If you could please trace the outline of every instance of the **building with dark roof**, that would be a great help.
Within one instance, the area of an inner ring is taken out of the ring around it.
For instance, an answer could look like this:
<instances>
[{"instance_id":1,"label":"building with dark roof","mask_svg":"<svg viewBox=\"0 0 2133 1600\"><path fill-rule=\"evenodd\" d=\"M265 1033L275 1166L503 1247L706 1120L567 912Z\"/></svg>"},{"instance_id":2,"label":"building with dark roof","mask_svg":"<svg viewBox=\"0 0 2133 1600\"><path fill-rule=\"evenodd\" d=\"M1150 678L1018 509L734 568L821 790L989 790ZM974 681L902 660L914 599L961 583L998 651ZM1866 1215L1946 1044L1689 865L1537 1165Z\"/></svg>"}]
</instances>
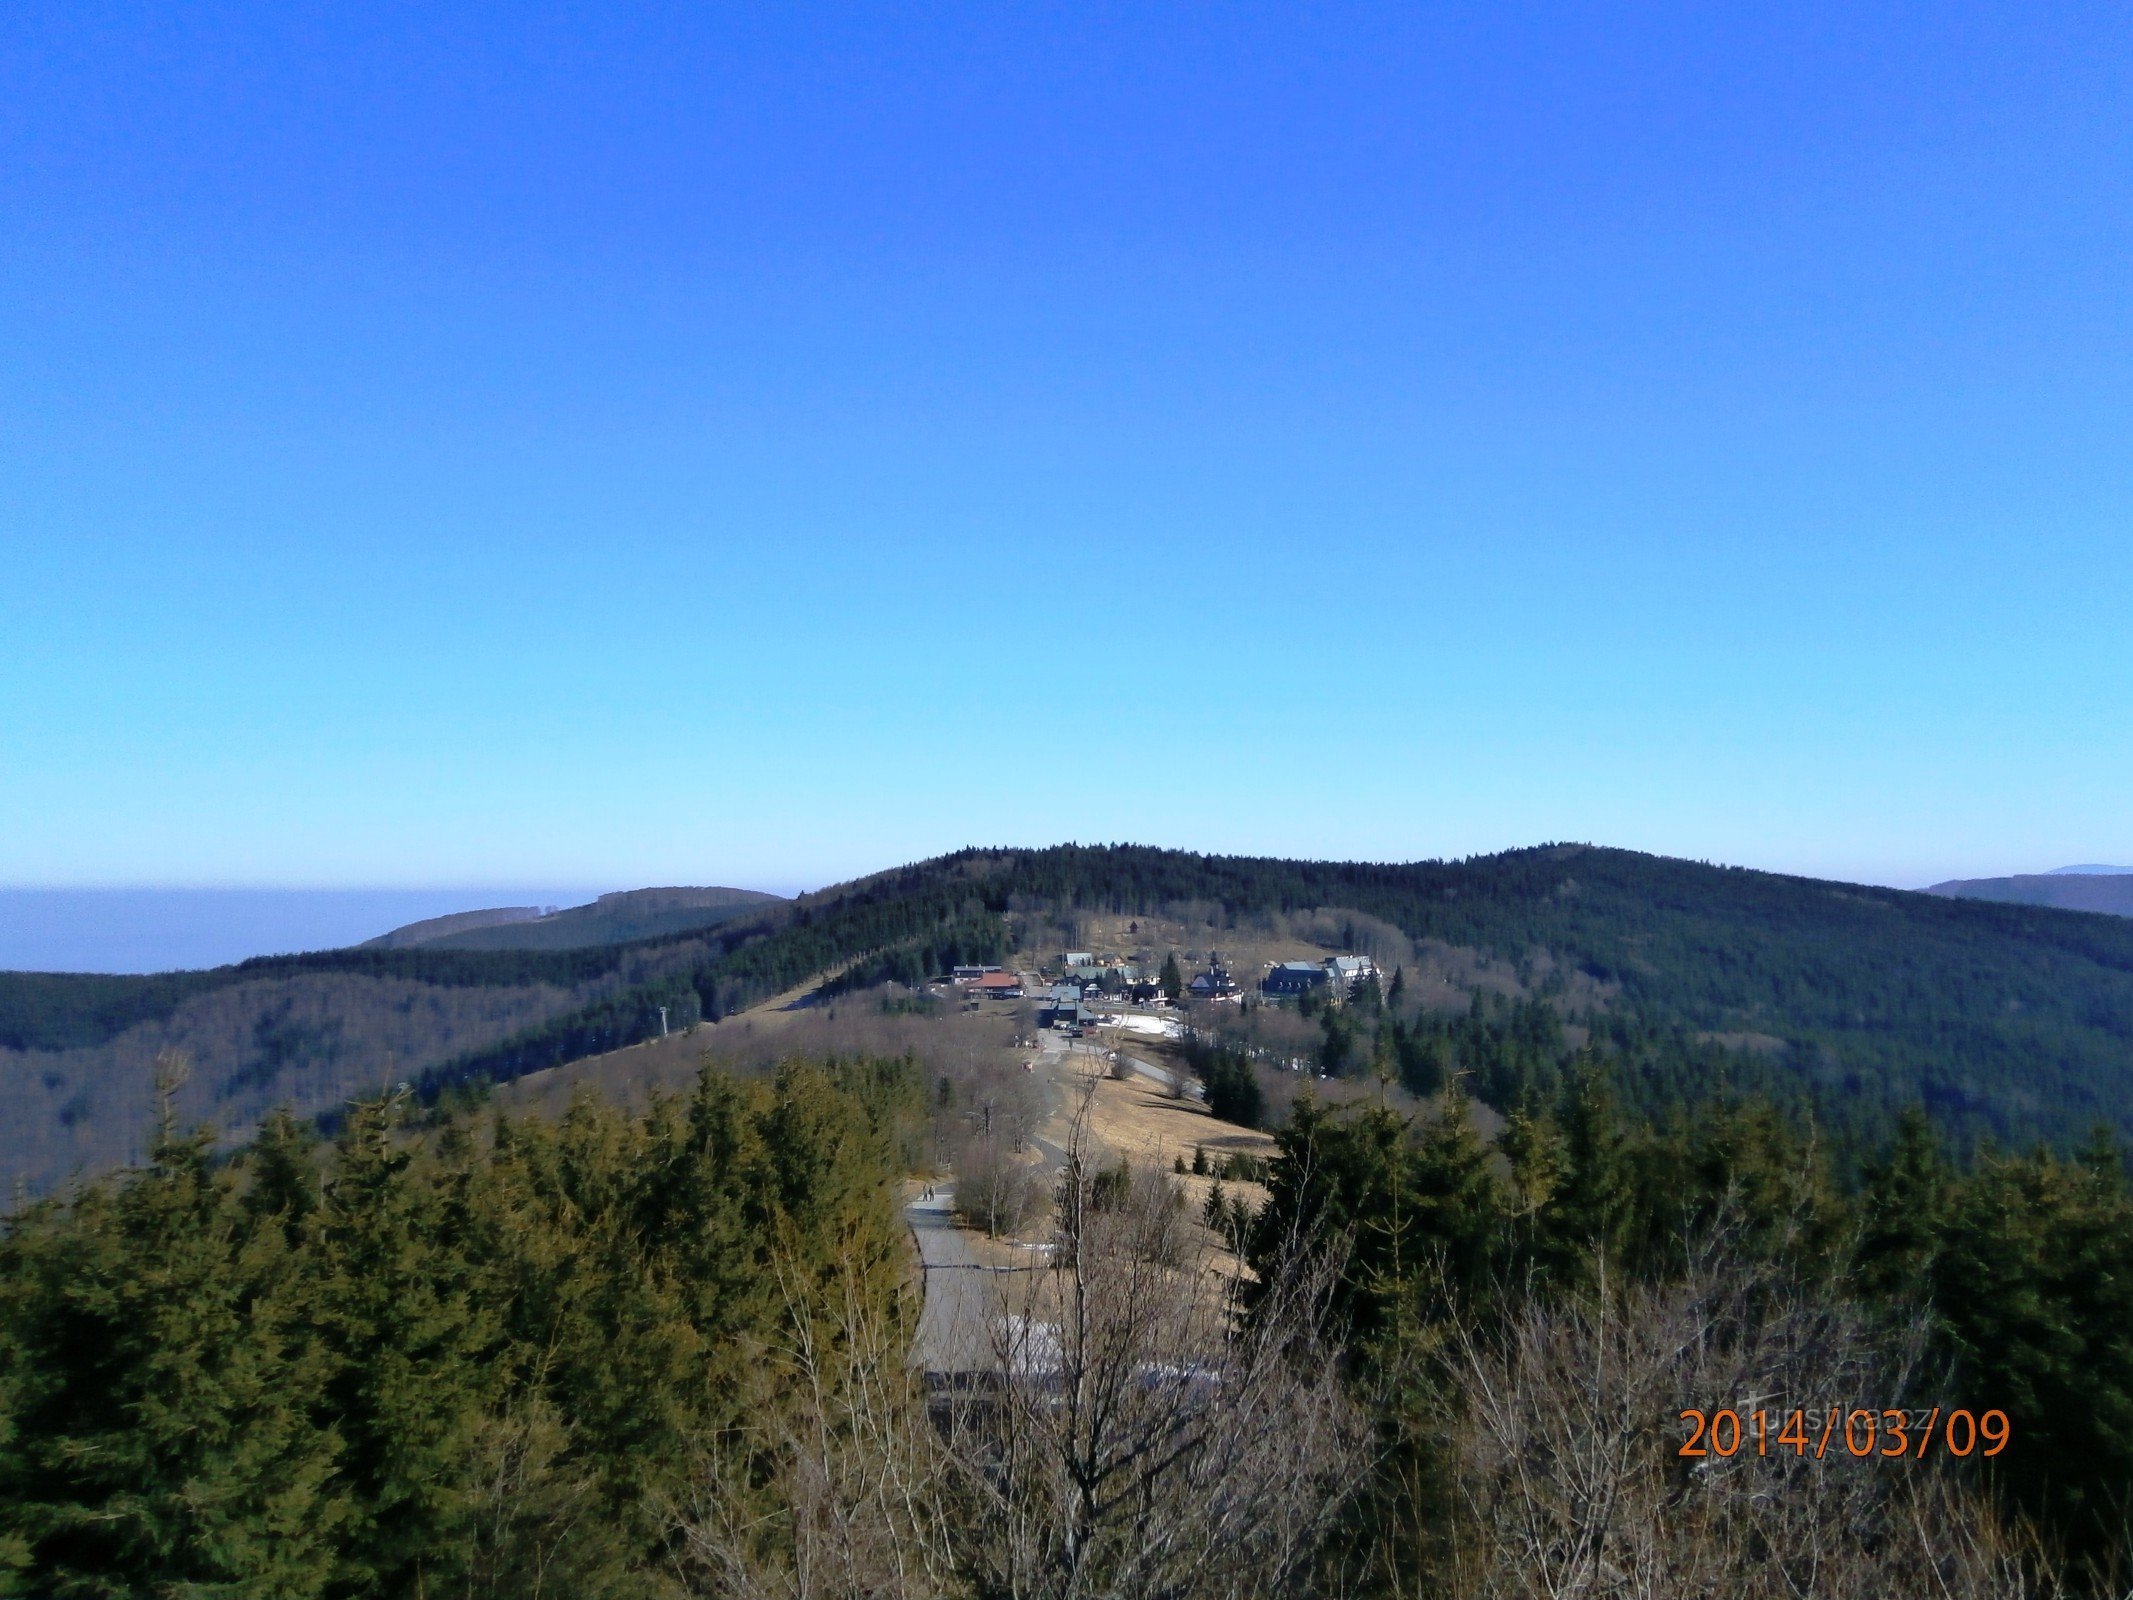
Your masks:
<instances>
[{"instance_id":1,"label":"building with dark roof","mask_svg":"<svg viewBox=\"0 0 2133 1600\"><path fill-rule=\"evenodd\" d=\"M1201 1000L1226 1000L1238 997L1241 989L1228 971L1219 965L1211 965L1208 970L1197 975L1190 980L1188 988L1193 998Z\"/></svg>"},{"instance_id":2,"label":"building with dark roof","mask_svg":"<svg viewBox=\"0 0 2133 1600\"><path fill-rule=\"evenodd\" d=\"M1261 990L1268 995L1297 996L1315 991L1329 983L1329 974L1325 966L1315 962L1288 961L1270 967L1261 982Z\"/></svg>"}]
</instances>

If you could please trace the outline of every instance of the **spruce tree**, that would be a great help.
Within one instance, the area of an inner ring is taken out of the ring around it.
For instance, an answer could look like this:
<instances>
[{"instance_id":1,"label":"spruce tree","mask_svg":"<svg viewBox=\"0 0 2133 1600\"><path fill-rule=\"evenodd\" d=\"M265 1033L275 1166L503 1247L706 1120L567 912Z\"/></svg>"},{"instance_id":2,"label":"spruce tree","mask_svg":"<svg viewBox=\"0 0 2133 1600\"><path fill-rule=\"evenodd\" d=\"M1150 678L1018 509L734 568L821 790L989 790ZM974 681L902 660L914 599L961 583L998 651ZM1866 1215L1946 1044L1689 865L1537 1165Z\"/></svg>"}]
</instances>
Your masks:
<instances>
[{"instance_id":1,"label":"spruce tree","mask_svg":"<svg viewBox=\"0 0 2133 1600\"><path fill-rule=\"evenodd\" d=\"M1896 1303L1916 1302L1926 1296L1949 1201L1952 1178L1937 1138L1921 1107L1911 1107L1900 1116L1895 1136L1886 1152L1866 1167L1856 1261L1860 1282L1878 1300Z\"/></svg>"},{"instance_id":2,"label":"spruce tree","mask_svg":"<svg viewBox=\"0 0 2133 1600\"><path fill-rule=\"evenodd\" d=\"M1633 1177L1626 1158L1624 1132L1598 1062L1588 1056L1580 1065L1560 1097L1561 1173L1540 1213L1539 1252L1544 1265L1562 1282L1575 1282L1595 1255L1621 1266L1632 1237Z\"/></svg>"},{"instance_id":3,"label":"spruce tree","mask_svg":"<svg viewBox=\"0 0 2133 1600\"><path fill-rule=\"evenodd\" d=\"M1974 1408L1998 1407L2018 1421L2013 1443L1995 1467L2029 1510L2065 1532L2079 1553L2101 1560L2126 1537L2125 1506L2133 1496L2133 1210L2121 1174L2041 1153L2024 1159L1988 1156L1954 1189L1930 1266L1932 1300L1954 1361L1960 1398Z\"/></svg>"},{"instance_id":4,"label":"spruce tree","mask_svg":"<svg viewBox=\"0 0 2133 1600\"><path fill-rule=\"evenodd\" d=\"M65 1218L49 1212L12 1234L4 1266L11 1340L30 1373L15 1396L14 1425L0 1460L0 1525L34 1592L126 1596L188 1587L226 1595L305 1596L321 1594L349 1508L335 1481L339 1441L314 1425L325 1369L309 1333L302 1278L279 1226L254 1226L209 1158L208 1134L178 1135L166 1119L145 1169L124 1181L109 1202L93 1197Z\"/></svg>"},{"instance_id":5,"label":"spruce tree","mask_svg":"<svg viewBox=\"0 0 2133 1600\"><path fill-rule=\"evenodd\" d=\"M360 1509L342 1548L335 1593L412 1596L464 1581L473 1531L475 1470L481 1458L482 1416L506 1375L493 1359L497 1336L492 1315L475 1300L464 1266L439 1248L435 1199L409 1170L412 1154L395 1138L398 1102L382 1099L352 1106L337 1146L315 1225L321 1259L313 1312L333 1364L328 1398L345 1446L340 1467Z\"/></svg>"},{"instance_id":6,"label":"spruce tree","mask_svg":"<svg viewBox=\"0 0 2133 1600\"><path fill-rule=\"evenodd\" d=\"M1165 997L1174 1003L1181 1000L1185 991L1185 984L1175 951L1167 952L1159 974L1158 985Z\"/></svg>"}]
</instances>

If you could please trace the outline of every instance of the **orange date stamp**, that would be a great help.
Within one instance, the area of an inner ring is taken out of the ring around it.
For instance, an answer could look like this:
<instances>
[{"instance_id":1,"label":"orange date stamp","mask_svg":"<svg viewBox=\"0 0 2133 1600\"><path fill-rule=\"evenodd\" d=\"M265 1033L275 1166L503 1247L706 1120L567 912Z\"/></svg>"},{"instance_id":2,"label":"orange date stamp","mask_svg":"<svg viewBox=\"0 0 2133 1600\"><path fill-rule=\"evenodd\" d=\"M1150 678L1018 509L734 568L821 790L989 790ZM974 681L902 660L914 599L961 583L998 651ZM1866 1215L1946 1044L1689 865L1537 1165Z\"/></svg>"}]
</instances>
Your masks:
<instances>
[{"instance_id":1,"label":"orange date stamp","mask_svg":"<svg viewBox=\"0 0 2133 1600\"><path fill-rule=\"evenodd\" d=\"M1831 1407L1826 1414L1819 1410L1682 1410L1679 1415L1689 1434L1676 1453L1684 1458L1732 1457L1748 1446L1761 1458L1790 1451L1798 1458L1826 1459L1834 1450L1854 1458L1923 1460L1936 1447L1950 1457L1996 1456L2006 1448L2013 1434L2006 1411L1933 1408L1929 1415L1916 1410Z\"/></svg>"}]
</instances>

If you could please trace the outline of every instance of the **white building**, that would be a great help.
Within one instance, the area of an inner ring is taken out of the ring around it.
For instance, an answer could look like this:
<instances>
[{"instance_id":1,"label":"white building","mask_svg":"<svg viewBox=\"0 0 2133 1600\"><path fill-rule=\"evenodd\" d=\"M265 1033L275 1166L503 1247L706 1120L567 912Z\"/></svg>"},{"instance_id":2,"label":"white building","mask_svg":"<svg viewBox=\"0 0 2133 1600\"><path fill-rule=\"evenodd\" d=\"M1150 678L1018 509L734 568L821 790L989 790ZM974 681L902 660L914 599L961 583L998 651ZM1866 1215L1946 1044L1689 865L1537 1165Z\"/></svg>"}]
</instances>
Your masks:
<instances>
[{"instance_id":1,"label":"white building","mask_svg":"<svg viewBox=\"0 0 2133 1600\"><path fill-rule=\"evenodd\" d=\"M1324 965L1330 982L1343 994L1350 994L1368 978L1375 975L1378 969L1370 958L1361 956L1335 956L1326 958Z\"/></svg>"}]
</instances>

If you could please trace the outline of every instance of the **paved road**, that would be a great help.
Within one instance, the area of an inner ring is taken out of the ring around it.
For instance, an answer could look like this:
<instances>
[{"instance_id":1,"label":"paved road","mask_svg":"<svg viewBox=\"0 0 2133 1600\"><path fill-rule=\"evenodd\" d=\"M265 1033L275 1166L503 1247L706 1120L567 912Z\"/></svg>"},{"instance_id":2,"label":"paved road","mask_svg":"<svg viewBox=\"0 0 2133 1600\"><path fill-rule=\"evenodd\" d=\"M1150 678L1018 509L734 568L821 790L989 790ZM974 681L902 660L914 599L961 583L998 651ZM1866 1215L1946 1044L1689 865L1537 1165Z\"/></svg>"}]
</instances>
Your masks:
<instances>
[{"instance_id":1,"label":"paved road","mask_svg":"<svg viewBox=\"0 0 2133 1600\"><path fill-rule=\"evenodd\" d=\"M994 1323L1003 1306L995 1271L980 1260L972 1238L953 1222L953 1190L945 1185L934 1187L933 1198L914 1201L905 1210L923 1263L924 1295L920 1321L913 1347L913 1361L929 1373L982 1371L992 1365Z\"/></svg>"},{"instance_id":2,"label":"paved road","mask_svg":"<svg viewBox=\"0 0 2133 1600\"><path fill-rule=\"evenodd\" d=\"M1134 1073L1169 1093L1175 1093L1179 1082L1188 1098L1203 1099L1205 1093L1203 1085L1189 1073L1176 1073L1120 1048L1119 1053L1127 1067ZM1102 1048L1087 1044L1078 1045L1048 1030L1039 1035L1045 1065L1055 1067L1064 1064L1071 1050L1093 1057L1091 1062L1108 1068L1108 1061L1092 1060L1102 1055Z\"/></svg>"},{"instance_id":3,"label":"paved road","mask_svg":"<svg viewBox=\"0 0 2133 1600\"><path fill-rule=\"evenodd\" d=\"M955 1226L952 1187L936 1184L931 1197L913 1201L905 1210L922 1261L925 1281L921 1315L913 1349L913 1361L929 1373L942 1374L992 1370L995 1363L995 1331L1008 1306L1004 1289L1016 1269L991 1267L980 1256L975 1236ZM1040 1074L1050 1112L1060 1112L1070 1081L1064 1070L1076 1047L1062 1035L1046 1029L1039 1034L1035 1070ZM1065 1152L1056 1140L1039 1133L1032 1141L1045 1158L1048 1172L1057 1173L1065 1164ZM1166 1087L1169 1077L1151 1065L1136 1061L1135 1067ZM1025 974L1025 986L1035 993L1036 977ZM1030 1252L1030 1265L1042 1258Z\"/></svg>"},{"instance_id":4,"label":"paved road","mask_svg":"<svg viewBox=\"0 0 2133 1600\"><path fill-rule=\"evenodd\" d=\"M1176 1073L1138 1057L1121 1052L1128 1067L1138 1075L1156 1084L1167 1093L1175 1093L1181 1083L1185 1097L1197 1100L1205 1098L1205 1087L1196 1079L1185 1073Z\"/></svg>"},{"instance_id":5,"label":"paved road","mask_svg":"<svg viewBox=\"0 0 2133 1600\"><path fill-rule=\"evenodd\" d=\"M914 1200L905 1210L923 1266L924 1290L920 1321L913 1345L913 1362L931 1374L989 1371L995 1364L995 1329L1007 1306L1003 1288L1012 1269L993 1268L981 1259L975 1236L957 1227L954 1220L952 1186L934 1185L931 1197ZM1039 1036L1037 1065L1050 1106L1057 1106L1068 1040L1047 1030ZM1064 1151L1052 1140L1040 1135L1034 1141L1054 1173L1064 1165ZM1035 984L1034 976L1025 975L1025 984Z\"/></svg>"}]
</instances>

